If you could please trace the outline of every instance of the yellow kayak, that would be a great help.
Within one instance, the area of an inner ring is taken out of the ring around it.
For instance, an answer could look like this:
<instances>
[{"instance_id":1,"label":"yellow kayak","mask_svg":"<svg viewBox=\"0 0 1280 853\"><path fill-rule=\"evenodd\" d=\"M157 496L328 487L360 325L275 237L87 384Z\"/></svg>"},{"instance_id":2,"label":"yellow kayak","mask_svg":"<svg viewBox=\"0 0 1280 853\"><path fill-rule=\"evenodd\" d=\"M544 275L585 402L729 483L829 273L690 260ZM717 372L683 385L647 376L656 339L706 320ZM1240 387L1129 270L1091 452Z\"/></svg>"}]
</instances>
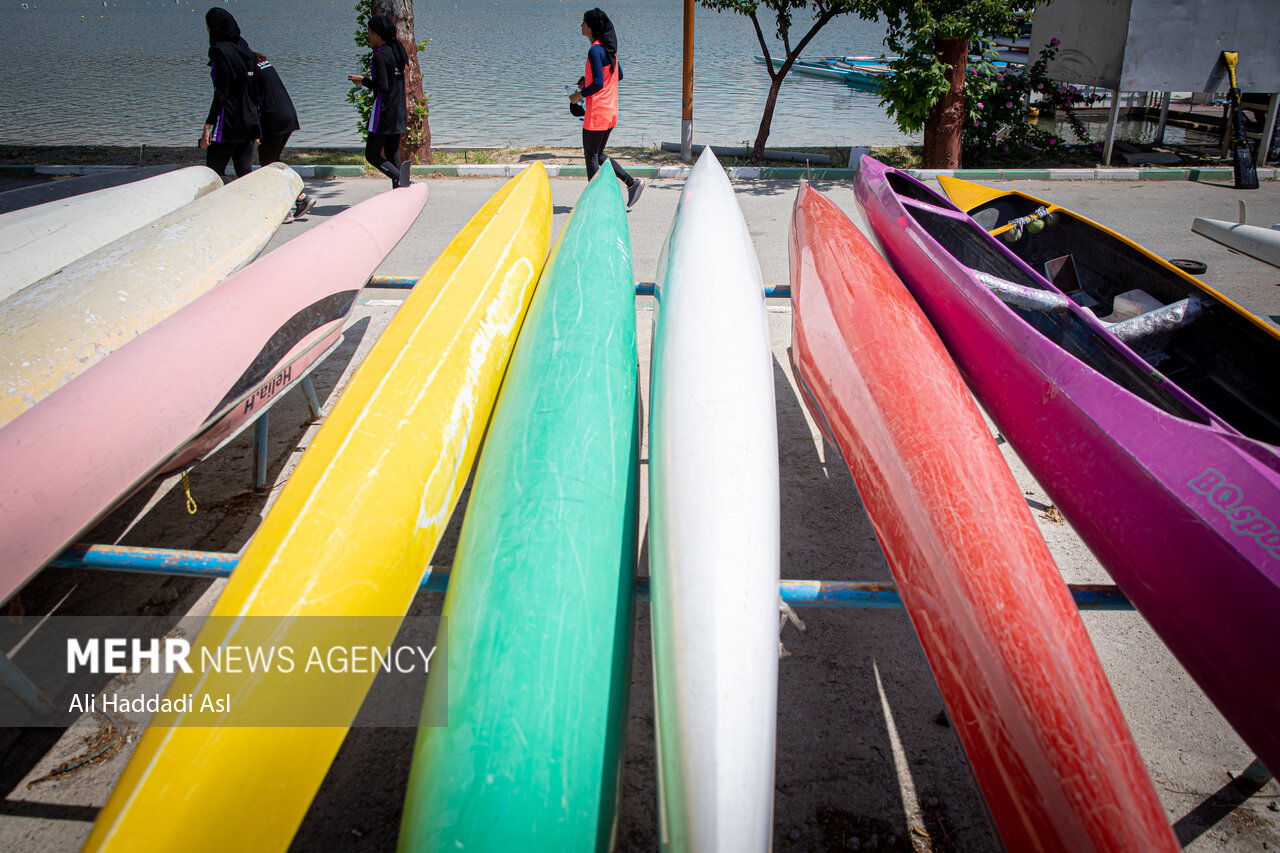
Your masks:
<instances>
[{"instance_id":1,"label":"yellow kayak","mask_svg":"<svg viewBox=\"0 0 1280 853\"><path fill-rule=\"evenodd\" d=\"M327 677L304 671L310 651L320 647L331 665L334 648L376 648L389 649L468 476L548 250L552 219L550 185L539 163L511 180L463 228L413 290L353 378L255 535L189 654L192 674L178 674L166 698L192 697L191 710L154 717L86 842L85 850L286 850L374 680L374 673L348 671ZM289 672L279 662L252 676L244 663L218 671L201 655L242 647L291 653Z\"/></svg>"}]
</instances>

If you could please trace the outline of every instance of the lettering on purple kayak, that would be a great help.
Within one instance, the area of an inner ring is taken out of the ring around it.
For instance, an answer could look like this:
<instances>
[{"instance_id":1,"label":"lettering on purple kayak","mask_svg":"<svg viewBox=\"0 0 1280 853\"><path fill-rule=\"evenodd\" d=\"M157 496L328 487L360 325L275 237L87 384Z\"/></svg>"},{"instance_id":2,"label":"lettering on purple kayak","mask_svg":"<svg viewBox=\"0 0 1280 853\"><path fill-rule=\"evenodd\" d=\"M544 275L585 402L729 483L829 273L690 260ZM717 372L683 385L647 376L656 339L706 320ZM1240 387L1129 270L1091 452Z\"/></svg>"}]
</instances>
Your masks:
<instances>
[{"instance_id":1,"label":"lettering on purple kayak","mask_svg":"<svg viewBox=\"0 0 1280 853\"><path fill-rule=\"evenodd\" d=\"M255 407L271 398L291 380L292 364L285 367L263 385L254 393L247 397L244 403L243 413L247 414L253 411Z\"/></svg>"},{"instance_id":2,"label":"lettering on purple kayak","mask_svg":"<svg viewBox=\"0 0 1280 853\"><path fill-rule=\"evenodd\" d=\"M1274 557L1280 557L1280 533L1275 522L1255 507L1244 505L1244 494L1241 488L1228 482L1223 474L1211 468L1187 483L1195 490L1205 496L1212 505L1228 517L1232 530L1237 534L1256 538L1260 545Z\"/></svg>"}]
</instances>

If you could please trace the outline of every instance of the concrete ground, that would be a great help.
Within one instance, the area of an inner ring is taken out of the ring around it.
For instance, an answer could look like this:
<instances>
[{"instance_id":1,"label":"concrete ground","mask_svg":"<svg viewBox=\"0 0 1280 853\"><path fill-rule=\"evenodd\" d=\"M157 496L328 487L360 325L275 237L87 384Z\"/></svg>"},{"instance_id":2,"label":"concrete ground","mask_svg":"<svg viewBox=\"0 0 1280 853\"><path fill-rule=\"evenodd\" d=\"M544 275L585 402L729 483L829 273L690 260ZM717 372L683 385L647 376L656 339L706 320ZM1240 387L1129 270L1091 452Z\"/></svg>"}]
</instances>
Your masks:
<instances>
[{"instance_id":1,"label":"concrete ground","mask_svg":"<svg viewBox=\"0 0 1280 853\"><path fill-rule=\"evenodd\" d=\"M803 610L804 632L788 625L781 636L791 654L780 662L774 844L781 850L989 850L998 848L966 762L944 717L937 689L904 611ZM1082 615L1179 839L1188 850L1257 850L1280 845L1277 782L1259 788L1232 781L1254 757L1137 614L1129 612L1087 612ZM801 401L787 358L791 318L786 300L769 300L769 321L775 368L782 492L782 575L789 578L887 580L891 577L847 471L823 440ZM1052 199L1115 228L1164 256L1200 259L1208 264L1207 280L1257 314L1280 319L1280 271L1227 251L1189 231L1194 215L1235 220L1238 199L1246 200L1251 224L1280 223L1280 184L1268 182L1255 193L1190 182L1021 182L1017 188ZM151 485L99 525L87 541L215 551L241 551L315 432L301 394L294 393L271 412L270 494L252 494L251 437L246 434L191 472L190 486L200 511L189 516L178 478ZM57 779L35 781L85 750L85 728L0 730L0 849L15 851L77 850L128 757L133 740L111 759ZM294 841L296 851L373 851L394 849L413 740L410 729L352 729ZM197 621L215 599L222 582L119 575L48 569L21 593L27 621L49 612L138 614L154 620L159 632ZM618 848L639 851L658 847L648 612L639 607ZM381 275L418 276L502 181L498 179L431 179L431 197L414 227L378 270ZM734 184L768 284L787 284L786 230L796 186L792 181L739 181ZM365 289L349 323L346 342L314 376L327 411L404 297L403 291ZM1003 450L1067 582L1107 582L1108 577L1067 524L1050 518L1048 498L1005 443ZM630 217L636 280L653 282L658 255L682 187L680 180L653 180ZM277 245L388 186L381 178L308 181L319 202L308 219L281 227ZM443 596L424 592L414 602L406 623L433 637ZM586 182L578 177L552 180L556 229L564 223ZM646 390L651 300L637 298L641 385ZM462 515L460 509L431 564L449 565ZM851 184L817 183L845 210L855 205Z\"/></svg>"}]
</instances>

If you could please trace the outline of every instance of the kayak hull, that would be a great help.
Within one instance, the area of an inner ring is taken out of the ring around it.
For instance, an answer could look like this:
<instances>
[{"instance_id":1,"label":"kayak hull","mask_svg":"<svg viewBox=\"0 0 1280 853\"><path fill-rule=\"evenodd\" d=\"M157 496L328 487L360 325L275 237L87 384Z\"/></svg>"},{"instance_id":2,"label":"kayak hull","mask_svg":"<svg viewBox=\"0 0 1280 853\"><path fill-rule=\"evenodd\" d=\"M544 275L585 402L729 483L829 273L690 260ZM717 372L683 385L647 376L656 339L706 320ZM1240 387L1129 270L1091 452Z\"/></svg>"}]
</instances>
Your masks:
<instances>
[{"instance_id":1,"label":"kayak hull","mask_svg":"<svg viewBox=\"0 0 1280 853\"><path fill-rule=\"evenodd\" d=\"M650 574L661 831L664 847L675 849L743 851L768 850L772 839L773 772L777 697L779 537L778 456L772 361L760 274L751 240L728 178L710 150L703 152L689 177L658 264L651 368L650 489Z\"/></svg>"},{"instance_id":2,"label":"kayak hull","mask_svg":"<svg viewBox=\"0 0 1280 853\"><path fill-rule=\"evenodd\" d=\"M274 163L209 194L112 242L0 301L0 426L5 425L94 364L207 291L254 258L267 245L301 188L301 181L290 168Z\"/></svg>"},{"instance_id":3,"label":"kayak hull","mask_svg":"<svg viewBox=\"0 0 1280 853\"><path fill-rule=\"evenodd\" d=\"M5 597L95 521L157 474L192 464L248 422L335 342L360 288L416 218L427 196L426 186L408 193L384 194L336 216L253 263L72 380L0 431L0 493L5 496L0 522L0 548L5 552L0 598Z\"/></svg>"},{"instance_id":4,"label":"kayak hull","mask_svg":"<svg viewBox=\"0 0 1280 853\"><path fill-rule=\"evenodd\" d=\"M250 642L253 630L269 632L271 642L307 648L311 642L335 643L329 633L345 628L350 641L377 648L390 647L468 476L518 331L545 259L551 223L550 187L540 163L508 182L455 237L419 282L354 375L250 543L193 646L213 648ZM309 705L314 682L273 671L178 675L168 693L177 697L198 688L207 695L233 694L238 700L228 714L180 715L149 727L91 833L85 849L285 850L372 684L373 672L352 673ZM271 726L261 709L295 706L301 700L303 712L336 721L333 725Z\"/></svg>"},{"instance_id":5,"label":"kayak hull","mask_svg":"<svg viewBox=\"0 0 1280 853\"><path fill-rule=\"evenodd\" d=\"M1224 221L1220 220L1197 217L1193 220L1192 231L1227 247L1275 267L1280 267L1280 230Z\"/></svg>"},{"instance_id":6,"label":"kayak hull","mask_svg":"<svg viewBox=\"0 0 1280 853\"><path fill-rule=\"evenodd\" d=\"M1266 651L1275 614L1280 611L1280 535L1272 532L1280 515L1280 463L1273 447L1238 434L1115 342L1090 313L1072 303L1061 313L1014 311L983 286L973 272L928 233L917 218L933 225L946 218L975 247L969 261L1034 284L1036 274L952 204L907 176L864 157L856 186L857 197L899 274L937 330L969 384L1015 450L1118 585L1231 724L1266 764L1280 767L1280 664ZM902 202L897 190L917 196L916 202Z\"/></svg>"},{"instance_id":7,"label":"kayak hull","mask_svg":"<svg viewBox=\"0 0 1280 853\"><path fill-rule=\"evenodd\" d=\"M221 178L208 167L196 166L171 172L124 185L48 202L0 216L0 300L99 248L223 186Z\"/></svg>"},{"instance_id":8,"label":"kayak hull","mask_svg":"<svg viewBox=\"0 0 1280 853\"><path fill-rule=\"evenodd\" d=\"M603 170L579 199L548 260L512 357L472 487L441 620L449 648L447 685L432 677L425 706L448 702L448 725L419 729L402 822L400 850L610 850L613 839L629 690L638 508L639 438L634 291L626 212L617 180Z\"/></svg>"},{"instance_id":9,"label":"kayak hull","mask_svg":"<svg viewBox=\"0 0 1280 853\"><path fill-rule=\"evenodd\" d=\"M793 313L792 362L814 419L824 424L849 467L1002 841L1009 850L1178 850L1177 843L1081 619L1011 473L944 346L890 266L843 213L818 192L802 184L794 207L789 241Z\"/></svg>"}]
</instances>

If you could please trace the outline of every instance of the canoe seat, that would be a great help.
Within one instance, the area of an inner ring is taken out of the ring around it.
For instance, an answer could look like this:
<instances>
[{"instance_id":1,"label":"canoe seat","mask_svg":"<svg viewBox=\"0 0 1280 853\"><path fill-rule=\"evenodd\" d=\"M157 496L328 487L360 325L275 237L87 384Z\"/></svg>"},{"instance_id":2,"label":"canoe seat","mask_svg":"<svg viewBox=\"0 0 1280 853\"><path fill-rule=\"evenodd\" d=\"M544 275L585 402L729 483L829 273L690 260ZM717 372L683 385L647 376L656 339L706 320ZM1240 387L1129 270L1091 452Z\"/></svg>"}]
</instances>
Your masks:
<instances>
[{"instance_id":1,"label":"canoe seat","mask_svg":"<svg viewBox=\"0 0 1280 853\"><path fill-rule=\"evenodd\" d=\"M1111 314L1101 318L1104 323L1109 324L1119 323L1163 307L1163 303L1142 289L1134 289L1117 295L1113 301L1113 309Z\"/></svg>"}]
</instances>

